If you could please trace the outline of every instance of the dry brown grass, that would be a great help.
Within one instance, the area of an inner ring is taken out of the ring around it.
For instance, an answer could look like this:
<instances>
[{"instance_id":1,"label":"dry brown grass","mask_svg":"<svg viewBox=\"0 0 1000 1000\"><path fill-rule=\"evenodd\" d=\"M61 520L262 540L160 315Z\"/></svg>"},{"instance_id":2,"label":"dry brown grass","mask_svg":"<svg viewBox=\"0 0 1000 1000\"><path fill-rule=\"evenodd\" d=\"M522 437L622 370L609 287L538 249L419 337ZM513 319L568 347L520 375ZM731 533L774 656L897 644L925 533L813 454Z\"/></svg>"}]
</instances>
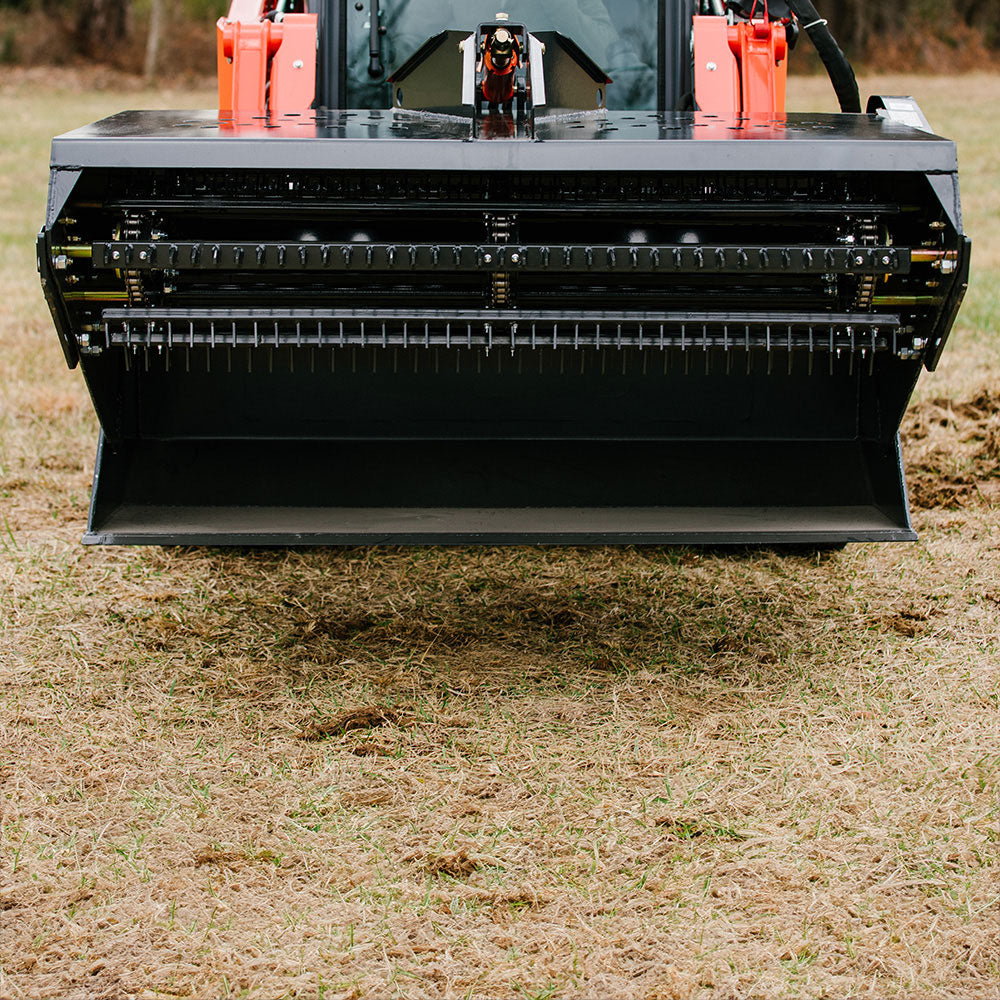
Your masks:
<instances>
[{"instance_id":1,"label":"dry brown grass","mask_svg":"<svg viewBox=\"0 0 1000 1000\"><path fill-rule=\"evenodd\" d=\"M503 998L994 997L1000 977L1000 525L997 517L996 290L995 168L977 111L962 109L967 82L908 81L891 88L933 92L969 155L969 225L978 239L980 280L942 374L926 380L908 424L921 543L904 547L857 546L835 554L674 550L435 550L263 551L80 548L95 427L78 374L65 372L32 274L31 235L42 214L46 134L121 103L110 95L0 95L5 119L17 125L0 139L0 504L0 998ZM984 106L1000 97L1000 81L980 78Z\"/></svg>"}]
</instances>

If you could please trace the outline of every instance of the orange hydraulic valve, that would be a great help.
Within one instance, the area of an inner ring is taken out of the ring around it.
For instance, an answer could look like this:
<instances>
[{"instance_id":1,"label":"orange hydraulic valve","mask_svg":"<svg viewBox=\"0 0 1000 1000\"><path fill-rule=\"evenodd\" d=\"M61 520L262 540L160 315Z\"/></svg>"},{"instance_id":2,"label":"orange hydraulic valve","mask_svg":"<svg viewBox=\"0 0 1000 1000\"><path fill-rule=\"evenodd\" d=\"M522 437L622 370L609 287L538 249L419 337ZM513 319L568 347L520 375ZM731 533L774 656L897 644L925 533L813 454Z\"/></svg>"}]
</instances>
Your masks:
<instances>
[{"instance_id":1,"label":"orange hydraulic valve","mask_svg":"<svg viewBox=\"0 0 1000 1000\"><path fill-rule=\"evenodd\" d=\"M277 23L265 17L266 0L233 0L229 15L217 22L219 113L259 115L302 112L310 109L315 97L317 36L317 14L289 14Z\"/></svg>"}]
</instances>

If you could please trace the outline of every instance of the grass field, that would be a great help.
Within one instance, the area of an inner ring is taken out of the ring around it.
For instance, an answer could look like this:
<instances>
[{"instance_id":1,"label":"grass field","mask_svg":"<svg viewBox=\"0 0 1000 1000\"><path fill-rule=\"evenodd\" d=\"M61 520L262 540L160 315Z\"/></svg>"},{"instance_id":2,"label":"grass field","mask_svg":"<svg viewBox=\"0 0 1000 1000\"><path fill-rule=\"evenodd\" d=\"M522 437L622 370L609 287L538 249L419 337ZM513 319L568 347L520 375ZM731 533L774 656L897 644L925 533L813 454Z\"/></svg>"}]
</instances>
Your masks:
<instances>
[{"instance_id":1,"label":"grass field","mask_svg":"<svg viewBox=\"0 0 1000 1000\"><path fill-rule=\"evenodd\" d=\"M91 93L77 78L23 74L0 84L0 858L0 998L13 998L538 998L987 998L1000 990L1000 332L1000 208L994 116L1000 77L864 80L866 91L916 93L939 130L959 138L969 231L977 238L974 286L941 372L925 379L908 422L907 448L921 543L902 547L854 546L836 554L703 553L693 550L367 550L337 551L97 550L80 547L97 428L78 372L66 372L34 275L33 238L44 212L48 136L124 106L210 105L212 94ZM824 81L804 80L795 99L800 106L829 106Z\"/></svg>"}]
</instances>

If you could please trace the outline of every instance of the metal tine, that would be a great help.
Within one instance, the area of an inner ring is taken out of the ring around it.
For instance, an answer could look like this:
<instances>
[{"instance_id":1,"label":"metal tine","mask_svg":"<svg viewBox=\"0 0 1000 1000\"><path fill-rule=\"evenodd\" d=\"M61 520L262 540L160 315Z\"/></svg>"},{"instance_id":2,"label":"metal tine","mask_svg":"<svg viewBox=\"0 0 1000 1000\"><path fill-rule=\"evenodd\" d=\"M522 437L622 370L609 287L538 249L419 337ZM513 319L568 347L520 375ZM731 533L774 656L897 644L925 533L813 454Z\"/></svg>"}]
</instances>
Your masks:
<instances>
[{"instance_id":1,"label":"metal tine","mask_svg":"<svg viewBox=\"0 0 1000 1000\"><path fill-rule=\"evenodd\" d=\"M750 375L752 371L752 358L750 346L750 328L749 324L745 324L745 344L746 366L746 374Z\"/></svg>"},{"instance_id":2,"label":"metal tine","mask_svg":"<svg viewBox=\"0 0 1000 1000\"><path fill-rule=\"evenodd\" d=\"M787 374L792 376L793 370L792 326L789 324L787 331L788 370Z\"/></svg>"},{"instance_id":3,"label":"metal tine","mask_svg":"<svg viewBox=\"0 0 1000 1000\"><path fill-rule=\"evenodd\" d=\"M769 323L766 328L766 348L768 361L767 370L767 374L770 376L773 372L773 355L771 339L771 327Z\"/></svg>"},{"instance_id":4,"label":"metal tine","mask_svg":"<svg viewBox=\"0 0 1000 1000\"><path fill-rule=\"evenodd\" d=\"M834 361L835 357L834 350L835 327L831 325L829 329L829 374L834 375Z\"/></svg>"},{"instance_id":5,"label":"metal tine","mask_svg":"<svg viewBox=\"0 0 1000 1000\"><path fill-rule=\"evenodd\" d=\"M185 371L190 374L190 356L191 348L186 346L185 351Z\"/></svg>"},{"instance_id":6,"label":"metal tine","mask_svg":"<svg viewBox=\"0 0 1000 1000\"><path fill-rule=\"evenodd\" d=\"M813 329L811 325L808 329L809 345L808 372L810 376L814 374L814 368L815 346Z\"/></svg>"},{"instance_id":7,"label":"metal tine","mask_svg":"<svg viewBox=\"0 0 1000 1000\"><path fill-rule=\"evenodd\" d=\"M876 331L873 327L870 332L871 336L871 352L869 362L869 376L873 375L874 371L876 348Z\"/></svg>"}]
</instances>

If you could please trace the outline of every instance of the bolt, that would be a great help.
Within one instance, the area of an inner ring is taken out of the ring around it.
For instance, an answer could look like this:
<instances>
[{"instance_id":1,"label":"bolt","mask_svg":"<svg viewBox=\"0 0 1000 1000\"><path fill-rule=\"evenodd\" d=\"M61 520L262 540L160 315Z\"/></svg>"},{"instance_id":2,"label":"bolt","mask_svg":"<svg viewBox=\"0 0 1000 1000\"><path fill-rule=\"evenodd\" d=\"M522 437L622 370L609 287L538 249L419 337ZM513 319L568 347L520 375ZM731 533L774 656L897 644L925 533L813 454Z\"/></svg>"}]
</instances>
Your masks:
<instances>
[{"instance_id":1,"label":"bolt","mask_svg":"<svg viewBox=\"0 0 1000 1000\"><path fill-rule=\"evenodd\" d=\"M65 255L58 255L53 258L53 267L58 270L66 270L69 265L69 258Z\"/></svg>"},{"instance_id":2,"label":"bolt","mask_svg":"<svg viewBox=\"0 0 1000 1000\"><path fill-rule=\"evenodd\" d=\"M927 341L923 338L914 338L913 343L913 348L918 351L923 350L927 345Z\"/></svg>"},{"instance_id":3,"label":"bolt","mask_svg":"<svg viewBox=\"0 0 1000 1000\"><path fill-rule=\"evenodd\" d=\"M86 333L82 333L77 338L79 347L86 348L90 346L90 336Z\"/></svg>"},{"instance_id":4,"label":"bolt","mask_svg":"<svg viewBox=\"0 0 1000 1000\"><path fill-rule=\"evenodd\" d=\"M882 265L889 266L891 262L891 258L888 254L882 257Z\"/></svg>"},{"instance_id":5,"label":"bolt","mask_svg":"<svg viewBox=\"0 0 1000 1000\"><path fill-rule=\"evenodd\" d=\"M521 259L519 253L513 253L511 256L511 261L515 264L519 264Z\"/></svg>"},{"instance_id":6,"label":"bolt","mask_svg":"<svg viewBox=\"0 0 1000 1000\"><path fill-rule=\"evenodd\" d=\"M859 255L855 257L855 261L856 265L860 265L859 266L864 264L864 257Z\"/></svg>"},{"instance_id":7,"label":"bolt","mask_svg":"<svg viewBox=\"0 0 1000 1000\"><path fill-rule=\"evenodd\" d=\"M716 63L713 61L709 61L706 66L707 71L711 72L715 72L718 68Z\"/></svg>"},{"instance_id":8,"label":"bolt","mask_svg":"<svg viewBox=\"0 0 1000 1000\"><path fill-rule=\"evenodd\" d=\"M121 259L121 252L116 250L112 254L112 260L117 261Z\"/></svg>"},{"instance_id":9,"label":"bolt","mask_svg":"<svg viewBox=\"0 0 1000 1000\"><path fill-rule=\"evenodd\" d=\"M139 258L142 262L148 260L149 254L145 251L140 251Z\"/></svg>"},{"instance_id":10,"label":"bolt","mask_svg":"<svg viewBox=\"0 0 1000 1000\"><path fill-rule=\"evenodd\" d=\"M483 259L486 264L490 264L493 262L493 258L492 254L485 254Z\"/></svg>"},{"instance_id":11,"label":"bolt","mask_svg":"<svg viewBox=\"0 0 1000 1000\"><path fill-rule=\"evenodd\" d=\"M301 69L305 66L303 60L297 59L292 64L294 69Z\"/></svg>"}]
</instances>

